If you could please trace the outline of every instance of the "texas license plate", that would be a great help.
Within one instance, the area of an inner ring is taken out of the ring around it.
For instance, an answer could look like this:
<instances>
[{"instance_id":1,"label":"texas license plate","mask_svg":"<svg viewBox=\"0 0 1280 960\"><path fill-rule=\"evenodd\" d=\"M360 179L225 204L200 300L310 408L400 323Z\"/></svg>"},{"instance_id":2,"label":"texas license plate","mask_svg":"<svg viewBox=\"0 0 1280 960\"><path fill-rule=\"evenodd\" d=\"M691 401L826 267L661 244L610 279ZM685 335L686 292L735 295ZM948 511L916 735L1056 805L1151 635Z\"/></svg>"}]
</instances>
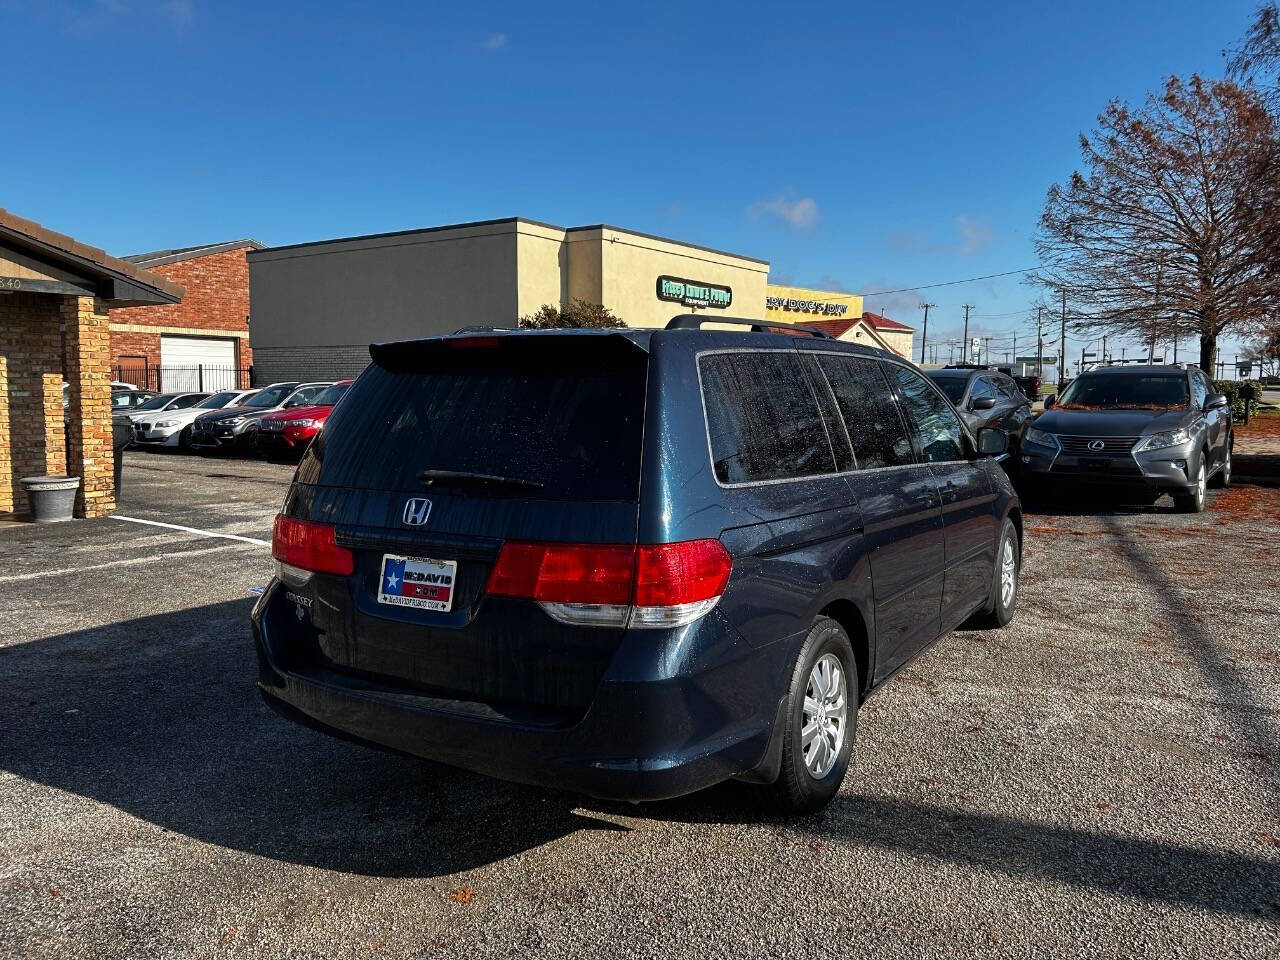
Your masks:
<instances>
[{"instance_id":1,"label":"texas license plate","mask_svg":"<svg viewBox=\"0 0 1280 960\"><path fill-rule=\"evenodd\" d=\"M456 579L457 561L442 560L385 554L382 562L378 601L385 604L446 612L451 609Z\"/></svg>"}]
</instances>

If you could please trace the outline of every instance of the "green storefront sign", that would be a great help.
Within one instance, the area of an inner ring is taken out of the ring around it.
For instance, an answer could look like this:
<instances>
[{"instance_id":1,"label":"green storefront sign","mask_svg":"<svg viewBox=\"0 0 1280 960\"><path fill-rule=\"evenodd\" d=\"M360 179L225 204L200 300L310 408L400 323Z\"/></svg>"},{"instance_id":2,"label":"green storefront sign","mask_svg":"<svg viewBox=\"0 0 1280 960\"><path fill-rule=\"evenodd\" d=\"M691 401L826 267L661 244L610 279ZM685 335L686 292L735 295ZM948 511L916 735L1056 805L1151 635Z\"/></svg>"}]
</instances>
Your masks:
<instances>
[{"instance_id":1,"label":"green storefront sign","mask_svg":"<svg viewBox=\"0 0 1280 960\"><path fill-rule=\"evenodd\" d=\"M732 291L729 287L667 276L658 276L656 286L658 299L691 307L726 309L732 304Z\"/></svg>"}]
</instances>

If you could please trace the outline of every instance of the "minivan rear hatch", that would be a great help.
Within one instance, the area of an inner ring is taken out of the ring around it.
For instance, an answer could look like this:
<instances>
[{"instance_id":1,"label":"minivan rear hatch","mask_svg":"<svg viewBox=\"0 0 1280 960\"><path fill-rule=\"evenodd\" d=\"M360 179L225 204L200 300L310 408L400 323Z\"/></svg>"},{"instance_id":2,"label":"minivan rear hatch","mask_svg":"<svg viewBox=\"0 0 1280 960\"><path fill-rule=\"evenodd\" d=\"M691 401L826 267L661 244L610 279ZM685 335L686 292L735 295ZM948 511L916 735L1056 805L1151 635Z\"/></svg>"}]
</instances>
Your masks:
<instances>
[{"instance_id":1,"label":"minivan rear hatch","mask_svg":"<svg viewBox=\"0 0 1280 960\"><path fill-rule=\"evenodd\" d=\"M621 629L557 624L531 601L486 594L486 586L503 543L635 544L648 355L633 339L621 334L561 333L484 335L373 346L373 362L337 406L301 463L284 512L289 517L333 526L334 541L354 556L351 575L316 574L307 586L313 601L303 627L306 664L440 697L528 708L566 717L584 712L621 636Z\"/></svg>"}]
</instances>

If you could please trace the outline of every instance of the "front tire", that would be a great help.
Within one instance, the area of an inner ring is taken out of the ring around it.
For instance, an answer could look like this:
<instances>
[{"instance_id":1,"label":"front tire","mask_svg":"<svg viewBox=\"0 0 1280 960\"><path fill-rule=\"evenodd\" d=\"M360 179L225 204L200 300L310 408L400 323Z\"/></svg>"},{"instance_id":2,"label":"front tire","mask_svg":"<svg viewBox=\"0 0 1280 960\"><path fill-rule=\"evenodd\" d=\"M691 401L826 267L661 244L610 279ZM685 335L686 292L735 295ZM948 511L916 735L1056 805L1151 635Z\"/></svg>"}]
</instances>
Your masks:
<instances>
[{"instance_id":1,"label":"front tire","mask_svg":"<svg viewBox=\"0 0 1280 960\"><path fill-rule=\"evenodd\" d=\"M1206 503L1206 493L1207 455L1202 453L1199 458L1199 462L1195 484L1190 492L1185 494L1174 494L1175 509L1182 513L1199 513L1204 511Z\"/></svg>"},{"instance_id":2,"label":"front tire","mask_svg":"<svg viewBox=\"0 0 1280 960\"><path fill-rule=\"evenodd\" d=\"M1232 470L1232 455L1233 437L1228 436L1224 460L1221 468L1211 482L1211 486L1218 489L1223 489L1230 486Z\"/></svg>"},{"instance_id":3,"label":"front tire","mask_svg":"<svg viewBox=\"0 0 1280 960\"><path fill-rule=\"evenodd\" d=\"M1012 620L1016 610L1019 588L1021 554L1020 543L1016 527L1010 518L1004 518L996 553L996 561L991 590L991 609L974 616L972 624L981 629L1003 628Z\"/></svg>"},{"instance_id":4,"label":"front tire","mask_svg":"<svg viewBox=\"0 0 1280 960\"><path fill-rule=\"evenodd\" d=\"M775 782L761 788L774 808L789 814L808 814L824 808L838 791L850 762L855 738L860 686L856 662L849 639L839 622L820 616L809 632L797 656L788 691L784 713L783 744L779 776Z\"/></svg>"},{"instance_id":5,"label":"front tire","mask_svg":"<svg viewBox=\"0 0 1280 960\"><path fill-rule=\"evenodd\" d=\"M186 427L180 432L177 446L180 452L186 453L190 453L192 449L190 443L192 431L191 427Z\"/></svg>"}]
</instances>

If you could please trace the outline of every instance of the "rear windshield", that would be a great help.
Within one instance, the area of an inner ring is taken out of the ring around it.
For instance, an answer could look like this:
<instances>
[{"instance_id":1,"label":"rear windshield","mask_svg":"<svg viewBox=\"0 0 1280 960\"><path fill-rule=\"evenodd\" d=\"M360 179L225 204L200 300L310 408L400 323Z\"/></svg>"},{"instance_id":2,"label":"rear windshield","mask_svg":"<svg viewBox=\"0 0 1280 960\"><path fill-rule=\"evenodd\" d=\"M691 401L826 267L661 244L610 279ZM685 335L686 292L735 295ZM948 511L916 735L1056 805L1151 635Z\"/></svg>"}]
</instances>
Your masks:
<instances>
[{"instance_id":1,"label":"rear windshield","mask_svg":"<svg viewBox=\"0 0 1280 960\"><path fill-rule=\"evenodd\" d=\"M647 355L635 348L610 349L593 337L585 349L522 344L516 349L441 350L421 358L412 369L389 370L375 364L367 368L329 418L320 440L309 448L297 479L329 486L407 491L424 489L418 477L424 470L482 474L518 481L525 486L485 487L483 492L549 499L636 501L638 494ZM450 489L448 480L437 480L431 489ZM481 491L461 483L459 489Z\"/></svg>"},{"instance_id":2,"label":"rear windshield","mask_svg":"<svg viewBox=\"0 0 1280 960\"><path fill-rule=\"evenodd\" d=\"M952 403L958 405L965 392L969 379L968 375L960 376L949 374L944 375L929 373L925 374L940 388Z\"/></svg>"}]
</instances>

